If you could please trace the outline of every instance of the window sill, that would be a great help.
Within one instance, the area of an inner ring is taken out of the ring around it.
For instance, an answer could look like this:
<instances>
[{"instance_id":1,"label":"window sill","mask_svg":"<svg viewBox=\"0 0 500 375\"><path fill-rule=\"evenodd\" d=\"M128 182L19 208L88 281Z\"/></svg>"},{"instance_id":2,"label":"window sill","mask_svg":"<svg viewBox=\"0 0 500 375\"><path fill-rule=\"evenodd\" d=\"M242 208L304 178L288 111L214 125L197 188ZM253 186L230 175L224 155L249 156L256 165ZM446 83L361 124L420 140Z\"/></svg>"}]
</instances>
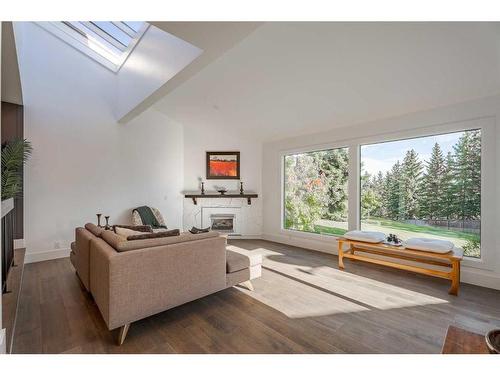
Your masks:
<instances>
[{"instance_id":1,"label":"window sill","mask_svg":"<svg viewBox=\"0 0 500 375\"><path fill-rule=\"evenodd\" d=\"M336 240L340 237L338 235L310 232L306 232L298 230L288 229L283 228L280 230L281 234L293 237L298 237L316 240Z\"/></svg>"}]
</instances>

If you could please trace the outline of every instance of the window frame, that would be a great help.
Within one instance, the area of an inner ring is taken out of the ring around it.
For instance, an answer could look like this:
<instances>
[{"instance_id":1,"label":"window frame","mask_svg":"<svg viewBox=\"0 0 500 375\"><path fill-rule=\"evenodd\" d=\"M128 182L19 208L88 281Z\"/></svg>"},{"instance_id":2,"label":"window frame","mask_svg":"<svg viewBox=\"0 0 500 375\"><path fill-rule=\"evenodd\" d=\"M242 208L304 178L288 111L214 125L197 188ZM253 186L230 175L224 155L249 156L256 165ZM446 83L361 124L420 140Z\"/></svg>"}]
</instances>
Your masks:
<instances>
[{"instance_id":1,"label":"window frame","mask_svg":"<svg viewBox=\"0 0 500 375\"><path fill-rule=\"evenodd\" d=\"M397 131L392 131L352 138L321 144L287 149L279 152L281 170L280 177L281 207L280 220L280 228L281 234L316 240L331 240L337 236L297 231L284 228L284 156L298 153L320 151L322 150L347 147L349 156L348 205L348 230L360 229L361 219L360 211L361 197L361 189L360 184L361 172L360 153L362 145L395 141L404 139L425 137L470 130L481 130L481 258L464 257L462 264L467 267L485 270L492 270L494 262L496 245L495 232L495 216L496 206L492 205L488 206L487 202L495 201L496 171L495 167L496 153L496 136L495 117L489 116L432 125Z\"/></svg>"},{"instance_id":2,"label":"window frame","mask_svg":"<svg viewBox=\"0 0 500 375\"><path fill-rule=\"evenodd\" d=\"M358 202L359 215L358 218L358 228L361 229L362 220L361 209L362 192L361 189L361 180L362 176L361 169L361 149L363 146L378 145L385 143L388 143L430 137L435 136L446 135L456 133L463 133L469 131L481 131L481 197L482 197L483 185L482 187L483 181L482 175L483 165L482 167L483 156L482 152L483 146L482 144L483 140L483 134L482 129L477 127L464 130L447 131L439 133L408 137L400 138L393 140L387 140L380 142L374 142L359 144L359 153L360 157L359 164L358 180L359 188L358 195L359 193ZM469 257L464 255L464 259L476 260L480 260L482 255L482 248L480 252L480 257ZM483 209L482 199L481 200L481 218L480 220L481 224L480 233L480 239L482 234L482 207Z\"/></svg>"},{"instance_id":3,"label":"window frame","mask_svg":"<svg viewBox=\"0 0 500 375\"><path fill-rule=\"evenodd\" d=\"M280 177L280 191L281 195L280 199L281 203L280 205L281 209L280 216L280 229L282 234L288 234L292 233L301 237L308 238L314 238L335 239L339 237L337 235L302 231L294 229L285 228L285 209L284 205L285 193L285 157L298 154L325 151L346 148L348 153L348 168L349 170L351 161L350 156L350 146L344 142L336 143L329 143L315 146L298 148L291 150L283 151L279 153L281 170ZM349 172L348 183L348 229L351 230L349 221L350 213L349 188L351 181L351 176Z\"/></svg>"},{"instance_id":4,"label":"window frame","mask_svg":"<svg viewBox=\"0 0 500 375\"><path fill-rule=\"evenodd\" d=\"M144 22L144 24L132 39L128 46L123 47L119 56L116 56L116 61L111 57L112 53L109 49L98 45L94 48L88 46L89 37L84 33L76 30L74 26L68 26L62 21L46 21L42 22L35 22L36 24L57 37L67 44L81 52L108 69L117 74L136 46L142 38L150 26L148 22ZM114 45L113 40L119 41L109 35L105 37L106 31L100 32L96 30L101 28L85 21L81 21L83 25L100 38L118 50L121 50ZM115 22L113 24L118 27ZM109 59L106 55L110 55Z\"/></svg>"}]
</instances>

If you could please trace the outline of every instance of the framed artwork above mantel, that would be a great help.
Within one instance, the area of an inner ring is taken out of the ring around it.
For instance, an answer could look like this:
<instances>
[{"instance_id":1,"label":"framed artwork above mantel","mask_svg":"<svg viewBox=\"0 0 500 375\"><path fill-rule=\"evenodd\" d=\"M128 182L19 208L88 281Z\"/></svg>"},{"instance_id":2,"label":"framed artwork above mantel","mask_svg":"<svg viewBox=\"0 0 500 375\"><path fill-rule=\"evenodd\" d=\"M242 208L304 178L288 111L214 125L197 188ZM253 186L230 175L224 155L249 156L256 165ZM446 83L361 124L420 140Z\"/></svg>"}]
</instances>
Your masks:
<instances>
[{"instance_id":1,"label":"framed artwork above mantel","mask_svg":"<svg viewBox=\"0 0 500 375\"><path fill-rule=\"evenodd\" d=\"M214 151L206 151L206 179L231 179L240 180L240 151L222 151L218 152Z\"/></svg>"}]
</instances>

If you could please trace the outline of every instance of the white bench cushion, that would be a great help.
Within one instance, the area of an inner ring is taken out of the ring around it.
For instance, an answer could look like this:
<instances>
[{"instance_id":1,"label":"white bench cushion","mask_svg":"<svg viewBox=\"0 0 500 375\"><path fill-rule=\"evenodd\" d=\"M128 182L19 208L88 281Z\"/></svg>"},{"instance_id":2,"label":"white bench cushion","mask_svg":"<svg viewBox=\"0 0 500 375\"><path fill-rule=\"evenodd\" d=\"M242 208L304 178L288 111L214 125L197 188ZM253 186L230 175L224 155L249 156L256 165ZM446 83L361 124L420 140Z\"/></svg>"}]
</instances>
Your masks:
<instances>
[{"instance_id":1,"label":"white bench cushion","mask_svg":"<svg viewBox=\"0 0 500 375\"><path fill-rule=\"evenodd\" d=\"M449 241L436 239L424 238L411 238L405 242L404 246L408 249L425 251L439 253L447 253L453 251L454 247L453 243Z\"/></svg>"},{"instance_id":2,"label":"white bench cushion","mask_svg":"<svg viewBox=\"0 0 500 375\"><path fill-rule=\"evenodd\" d=\"M374 243L378 243L382 242L386 239L386 235L381 232L367 231L353 230L355 231L351 231L344 233L343 237L351 240L365 242Z\"/></svg>"}]
</instances>

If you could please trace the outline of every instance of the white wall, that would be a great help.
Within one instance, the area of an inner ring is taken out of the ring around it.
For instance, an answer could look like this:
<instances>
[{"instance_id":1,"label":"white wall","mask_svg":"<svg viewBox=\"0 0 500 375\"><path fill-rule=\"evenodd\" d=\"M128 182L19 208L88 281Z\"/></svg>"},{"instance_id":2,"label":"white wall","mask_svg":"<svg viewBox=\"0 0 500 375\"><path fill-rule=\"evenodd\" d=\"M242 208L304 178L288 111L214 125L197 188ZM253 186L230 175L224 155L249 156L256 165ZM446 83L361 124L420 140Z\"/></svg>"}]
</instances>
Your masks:
<instances>
[{"instance_id":1,"label":"white wall","mask_svg":"<svg viewBox=\"0 0 500 375\"><path fill-rule=\"evenodd\" d=\"M185 134L185 147L184 166L185 170L184 181L184 188L187 190L195 190L199 189L199 177L205 181L205 189L210 190L214 190L214 185L221 185L226 187L230 190L239 190L239 181L235 180L206 180L206 151L240 151L241 164L240 165L241 180L244 184L244 189L250 191L261 192L262 143L219 129L212 127L199 126L188 123L183 123Z\"/></svg>"},{"instance_id":2,"label":"white wall","mask_svg":"<svg viewBox=\"0 0 500 375\"><path fill-rule=\"evenodd\" d=\"M263 178L266 182L263 186L263 226L264 238L322 251L336 253L336 242L332 237L286 231L281 228L281 156L283 152L294 150L320 148L326 145L349 145L364 141L375 141L407 135L416 135L422 132L434 131L438 127L443 129L472 126L479 124L485 125L487 129L486 135L483 131L483 174L482 215L483 219L482 232L482 249L483 263L475 265L470 261L464 263L462 275L463 281L500 289L500 264L499 243L497 233L499 229L500 195L500 175L497 171L500 155L496 150L500 148L500 129L497 125L500 114L500 95L487 98L402 116L329 131L265 144L263 151ZM354 187L349 186L350 194Z\"/></svg>"},{"instance_id":3,"label":"white wall","mask_svg":"<svg viewBox=\"0 0 500 375\"><path fill-rule=\"evenodd\" d=\"M246 201L242 200L244 210L247 214L248 224L244 231L246 235L261 235L262 229L262 143L254 140L248 139L237 134L213 127L202 126L192 123L183 123L185 140L184 155L184 191L196 191L200 189L200 178L205 182L205 190L215 190L215 186L223 186L230 190L239 190L239 180L206 180L206 151L240 151L240 171L241 179L245 191L258 193L260 198L252 200L252 206L248 207ZM192 209L190 200L185 200L184 205L185 212ZM185 221L184 226L187 230L194 224Z\"/></svg>"},{"instance_id":4,"label":"white wall","mask_svg":"<svg viewBox=\"0 0 500 375\"><path fill-rule=\"evenodd\" d=\"M90 221L95 222L95 214L99 212L111 216L111 223L129 222L131 209L139 205L147 204L158 207L164 214L170 227L180 227L182 218L183 152L183 132L181 126L171 121L163 114L154 110L149 110L126 125L117 124L113 112L113 74L32 23L16 23L15 28L25 104L25 137L33 143L34 155L25 169L25 236L28 262L67 255L70 244L74 239L74 228Z\"/></svg>"}]
</instances>

